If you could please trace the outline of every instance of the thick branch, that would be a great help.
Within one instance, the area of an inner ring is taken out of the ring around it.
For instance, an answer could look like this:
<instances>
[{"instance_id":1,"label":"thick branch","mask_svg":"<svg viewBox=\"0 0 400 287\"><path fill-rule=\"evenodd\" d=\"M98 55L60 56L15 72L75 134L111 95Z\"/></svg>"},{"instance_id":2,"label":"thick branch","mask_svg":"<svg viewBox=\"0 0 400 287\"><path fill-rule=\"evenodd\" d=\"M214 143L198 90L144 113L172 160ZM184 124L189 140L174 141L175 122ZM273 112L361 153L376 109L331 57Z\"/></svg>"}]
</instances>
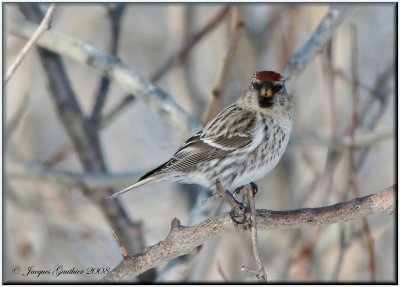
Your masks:
<instances>
[{"instance_id":1,"label":"thick branch","mask_svg":"<svg viewBox=\"0 0 400 287\"><path fill-rule=\"evenodd\" d=\"M132 280L136 276L147 270L170 260L175 257L187 254L210 239L223 233L241 230L231 219L229 213L224 214L211 218L193 226L188 227L180 225L179 220L175 218L172 222L170 232L166 239L148 248L142 253L134 255L123 261L102 280L106 281ZM311 226L331 224L352 220L365 216L375 214L394 214L395 197L397 196L397 186L395 185L378 193L344 202L340 202L334 205L317 208L307 208L289 211L257 210L257 225L259 230L266 229L292 229L307 226Z\"/></svg>"},{"instance_id":2,"label":"thick branch","mask_svg":"<svg viewBox=\"0 0 400 287\"><path fill-rule=\"evenodd\" d=\"M37 41L40 46L58 54L68 58L76 62L93 68L108 76L113 81L148 104L151 109L184 134L188 135L193 134L201 129L201 125L190 115L174 102L172 98L165 92L150 82L116 58L106 53L100 52L93 47L69 36L53 31L49 31ZM9 15L7 22L8 31L19 37L29 38L38 26L29 21L20 18L15 15Z\"/></svg>"}]
</instances>

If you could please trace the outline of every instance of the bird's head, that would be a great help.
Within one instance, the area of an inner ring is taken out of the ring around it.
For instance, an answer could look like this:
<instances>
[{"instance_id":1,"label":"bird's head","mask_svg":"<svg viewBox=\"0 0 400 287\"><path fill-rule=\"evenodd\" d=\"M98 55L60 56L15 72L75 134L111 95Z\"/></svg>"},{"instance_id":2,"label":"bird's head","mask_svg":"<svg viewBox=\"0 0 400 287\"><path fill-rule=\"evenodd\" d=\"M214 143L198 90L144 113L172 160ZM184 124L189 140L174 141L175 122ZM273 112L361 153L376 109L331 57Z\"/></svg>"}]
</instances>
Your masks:
<instances>
[{"instance_id":1,"label":"bird's head","mask_svg":"<svg viewBox=\"0 0 400 287\"><path fill-rule=\"evenodd\" d=\"M286 90L285 85L285 81L282 75L276 72L270 71L259 71L254 74L251 80L251 83L243 98L241 102L249 108L259 111L263 113L271 113L280 112L283 110L289 111L292 107L291 103L291 99Z\"/></svg>"}]
</instances>

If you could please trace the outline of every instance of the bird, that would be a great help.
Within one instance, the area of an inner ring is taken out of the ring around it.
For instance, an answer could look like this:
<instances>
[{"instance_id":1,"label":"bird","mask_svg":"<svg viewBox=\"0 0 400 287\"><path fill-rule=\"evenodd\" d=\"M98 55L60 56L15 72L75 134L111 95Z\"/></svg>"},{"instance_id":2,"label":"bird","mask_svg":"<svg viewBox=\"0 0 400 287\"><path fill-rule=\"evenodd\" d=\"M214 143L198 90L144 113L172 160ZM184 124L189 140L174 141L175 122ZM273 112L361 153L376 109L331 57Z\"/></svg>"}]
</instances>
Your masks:
<instances>
[{"instance_id":1,"label":"bird","mask_svg":"<svg viewBox=\"0 0 400 287\"><path fill-rule=\"evenodd\" d=\"M163 181L170 181L183 183L196 184L212 190L218 179L225 190L234 190L259 179L268 174L278 163L287 147L293 124L293 108L292 97L286 90L284 77L279 73L272 71L259 71L253 74L249 86L242 96L234 103L222 110L217 116L207 123L203 129L188 139L183 144L168 161L145 174L135 183L111 195L109 200L138 187L152 183Z\"/></svg>"}]
</instances>

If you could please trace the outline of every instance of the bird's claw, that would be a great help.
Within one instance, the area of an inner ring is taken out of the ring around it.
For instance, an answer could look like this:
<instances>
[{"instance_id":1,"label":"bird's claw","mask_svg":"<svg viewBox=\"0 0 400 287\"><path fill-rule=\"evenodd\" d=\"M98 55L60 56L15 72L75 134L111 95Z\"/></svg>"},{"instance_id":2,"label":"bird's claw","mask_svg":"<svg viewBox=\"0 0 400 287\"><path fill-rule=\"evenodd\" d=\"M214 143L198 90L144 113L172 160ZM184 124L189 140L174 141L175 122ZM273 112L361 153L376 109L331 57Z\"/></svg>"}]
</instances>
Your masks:
<instances>
[{"instance_id":1,"label":"bird's claw","mask_svg":"<svg viewBox=\"0 0 400 287\"><path fill-rule=\"evenodd\" d=\"M249 207L245 207L242 203L238 203L238 205L232 209L229 213L229 214L231 218L236 224L241 225L242 225L246 228L250 222L250 218L249 214L250 210Z\"/></svg>"},{"instance_id":2,"label":"bird's claw","mask_svg":"<svg viewBox=\"0 0 400 287\"><path fill-rule=\"evenodd\" d=\"M244 194L243 198L243 202L241 202L237 200L232 196L232 197L235 201L237 205L233 208L232 209L229 214L232 220L237 224L242 225L246 229L251 227L250 212L250 208L248 200L246 196ZM253 194L253 197L258 191L258 186L253 182L250 183ZM243 190L244 186L240 187L235 189L233 193L234 196L234 194L238 194Z\"/></svg>"},{"instance_id":3,"label":"bird's claw","mask_svg":"<svg viewBox=\"0 0 400 287\"><path fill-rule=\"evenodd\" d=\"M255 196L256 195L258 191L258 187L254 182L250 182L251 187L253 192L253 196Z\"/></svg>"},{"instance_id":4,"label":"bird's claw","mask_svg":"<svg viewBox=\"0 0 400 287\"><path fill-rule=\"evenodd\" d=\"M233 195L237 195L241 193L240 192L243 190L244 186L241 186L237 188L233 191Z\"/></svg>"}]
</instances>

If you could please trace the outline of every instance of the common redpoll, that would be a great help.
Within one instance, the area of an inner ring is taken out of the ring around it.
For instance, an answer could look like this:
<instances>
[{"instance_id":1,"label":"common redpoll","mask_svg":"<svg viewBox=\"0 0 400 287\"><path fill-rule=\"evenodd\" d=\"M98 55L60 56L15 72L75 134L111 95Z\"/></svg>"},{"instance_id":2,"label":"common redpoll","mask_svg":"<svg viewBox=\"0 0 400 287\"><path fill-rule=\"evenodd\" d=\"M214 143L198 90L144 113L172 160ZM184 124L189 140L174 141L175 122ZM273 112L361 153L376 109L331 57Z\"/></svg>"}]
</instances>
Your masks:
<instances>
[{"instance_id":1,"label":"common redpoll","mask_svg":"<svg viewBox=\"0 0 400 287\"><path fill-rule=\"evenodd\" d=\"M201 185L208 188L212 188L218 178L225 189L235 189L261 178L271 171L279 161L287 146L292 126L292 117L293 109L291 96L287 93L284 83L284 78L278 73L271 71L261 71L254 74L249 87L244 94L233 104L224 109L199 132L190 138L181 146L170 160L141 177L136 183L112 195L110 199L122 194L130 190L149 183L164 181L177 181L183 183L192 183Z\"/></svg>"}]
</instances>

